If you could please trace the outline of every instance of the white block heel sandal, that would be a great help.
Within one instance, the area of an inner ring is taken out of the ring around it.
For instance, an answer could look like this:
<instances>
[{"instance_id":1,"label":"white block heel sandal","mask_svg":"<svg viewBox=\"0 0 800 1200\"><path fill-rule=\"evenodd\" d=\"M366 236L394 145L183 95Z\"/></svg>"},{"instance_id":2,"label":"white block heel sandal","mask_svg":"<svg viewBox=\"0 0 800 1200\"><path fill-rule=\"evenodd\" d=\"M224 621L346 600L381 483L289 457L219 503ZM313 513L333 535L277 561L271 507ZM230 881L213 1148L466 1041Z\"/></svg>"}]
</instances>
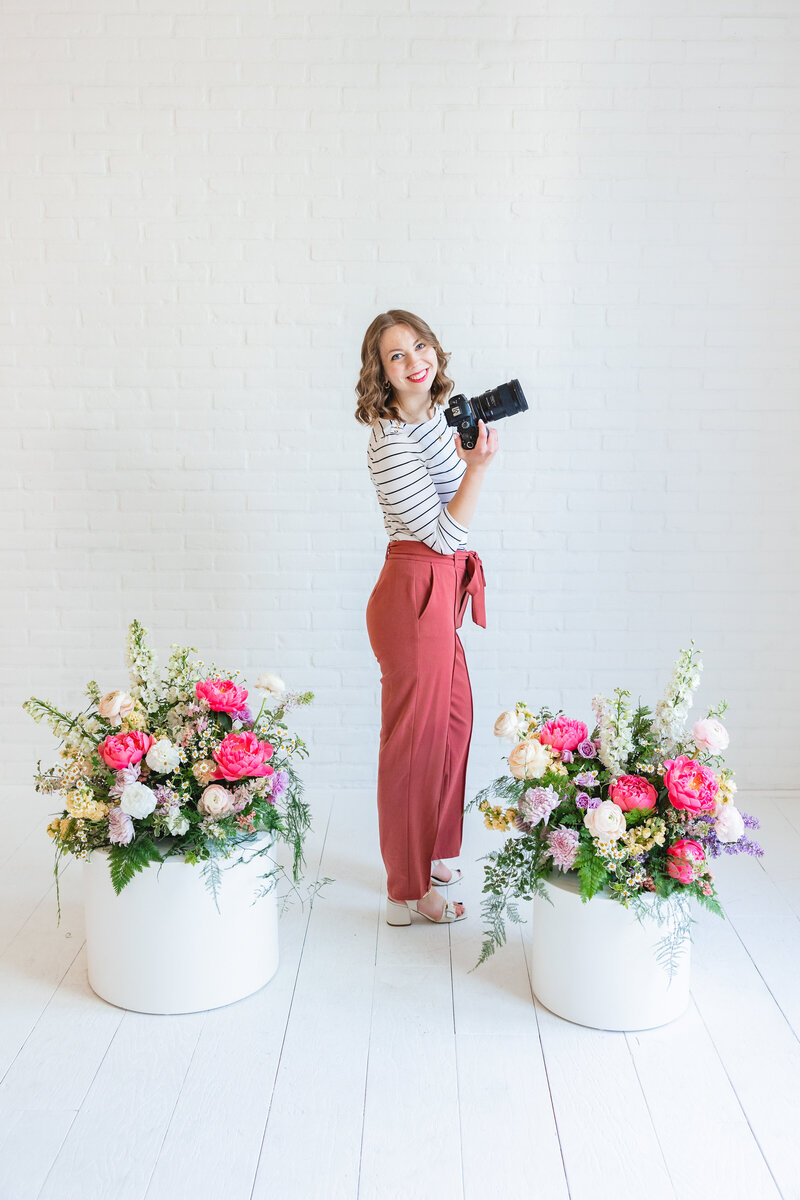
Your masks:
<instances>
[{"instance_id":1,"label":"white block heel sandal","mask_svg":"<svg viewBox=\"0 0 800 1200\"><path fill-rule=\"evenodd\" d=\"M441 916L437 919L418 909L418 901L396 902L387 897L387 903L386 920L389 925L398 926L410 925L412 911L434 923L451 923L466 918L466 910L460 914L457 913L454 902L450 901L445 902Z\"/></svg>"},{"instance_id":2,"label":"white block heel sandal","mask_svg":"<svg viewBox=\"0 0 800 1200\"><path fill-rule=\"evenodd\" d=\"M450 879L446 880L437 877L432 870L431 877L432 884L438 887L447 887L453 884L460 882L463 877L461 869L457 868L451 868L451 875Z\"/></svg>"}]
</instances>

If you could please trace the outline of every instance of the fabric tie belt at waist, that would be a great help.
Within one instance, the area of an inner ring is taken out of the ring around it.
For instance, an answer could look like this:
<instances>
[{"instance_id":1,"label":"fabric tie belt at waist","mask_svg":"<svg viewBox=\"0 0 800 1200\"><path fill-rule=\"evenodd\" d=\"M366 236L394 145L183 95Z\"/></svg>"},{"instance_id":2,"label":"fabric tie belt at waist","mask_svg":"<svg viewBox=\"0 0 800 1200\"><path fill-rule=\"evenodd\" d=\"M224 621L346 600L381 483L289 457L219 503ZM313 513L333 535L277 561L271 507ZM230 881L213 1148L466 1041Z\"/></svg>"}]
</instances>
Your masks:
<instances>
[{"instance_id":1,"label":"fabric tie belt at waist","mask_svg":"<svg viewBox=\"0 0 800 1200\"><path fill-rule=\"evenodd\" d=\"M472 596L472 620L476 624L486 629L485 586L485 576L482 562L476 551L459 550L451 554L442 554L432 550L425 543L403 540L390 542L387 547L386 559L391 555L419 558L434 563L451 563L455 565L458 591L457 596L456 628L460 628L465 614L468 597Z\"/></svg>"}]
</instances>

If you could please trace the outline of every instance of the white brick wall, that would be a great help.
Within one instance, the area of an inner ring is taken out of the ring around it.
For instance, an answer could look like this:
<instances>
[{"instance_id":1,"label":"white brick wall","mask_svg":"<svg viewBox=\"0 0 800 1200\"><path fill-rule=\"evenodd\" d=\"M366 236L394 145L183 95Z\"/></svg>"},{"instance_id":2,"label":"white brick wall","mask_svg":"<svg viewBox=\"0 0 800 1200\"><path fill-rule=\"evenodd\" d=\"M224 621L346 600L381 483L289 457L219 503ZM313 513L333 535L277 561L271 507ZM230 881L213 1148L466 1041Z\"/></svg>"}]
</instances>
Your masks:
<instances>
[{"instance_id":1,"label":"white brick wall","mask_svg":"<svg viewBox=\"0 0 800 1200\"><path fill-rule=\"evenodd\" d=\"M183 639L245 670L273 669L318 697L299 723L315 751L309 779L371 800L377 750L379 684L362 617L386 544L364 460L365 433L352 418L361 335L375 313L392 305L419 311L440 333L459 390L473 393L517 375L532 411L506 423L470 539L487 566L489 629L464 628L477 709L469 788L483 785L500 765L490 726L499 710L519 699L560 706L591 723L591 695L619 684L655 703L678 649L693 636L706 655L698 709L728 697L733 761L741 786L796 787L784 742L794 734L797 627L797 379L800 19L755 0L654 3L559 0L558 4L468 0L190 0L106 0L99 11L76 0L7 0L0 15L0 133L2 137L2 459L4 778L22 783L51 742L18 708L30 692L75 704L87 678L120 686L124 629L134 615L151 627L161 651Z\"/></svg>"}]
</instances>

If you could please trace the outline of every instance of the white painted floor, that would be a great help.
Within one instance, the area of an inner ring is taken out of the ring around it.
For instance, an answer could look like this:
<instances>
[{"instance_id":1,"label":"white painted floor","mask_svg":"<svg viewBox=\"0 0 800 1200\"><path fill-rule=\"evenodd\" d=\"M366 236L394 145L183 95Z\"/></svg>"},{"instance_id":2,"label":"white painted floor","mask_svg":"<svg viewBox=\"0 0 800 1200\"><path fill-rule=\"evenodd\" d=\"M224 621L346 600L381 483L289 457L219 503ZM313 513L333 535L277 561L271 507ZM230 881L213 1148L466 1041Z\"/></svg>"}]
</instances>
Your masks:
<instances>
[{"instance_id":1,"label":"white painted floor","mask_svg":"<svg viewBox=\"0 0 800 1200\"><path fill-rule=\"evenodd\" d=\"M0 1194L1 1200L329 1200L484 1200L495 1197L586 1200L800 1198L800 795L740 795L740 806L763 818L764 860L720 860L719 871L728 920L702 914L694 932L692 1005L683 1018L659 1030L628 1035L593 1031L559 1020L532 1000L526 951L528 924L487 964L471 974L480 941L478 856L499 843L474 813L467 816L463 883L453 892L470 906L471 918L450 928L415 922L411 928L389 928L383 918L383 880L372 807L339 795L328 808L316 805L316 829L309 845L309 871L337 878L311 909L295 909L282 919L280 972L262 992L224 1009L189 1016L160 1017L124 1012L96 998L87 985L78 865L70 865L62 880L62 926L56 927L51 847L42 830L49 800L33 796L23 815L9 802L0 881Z\"/></svg>"}]
</instances>

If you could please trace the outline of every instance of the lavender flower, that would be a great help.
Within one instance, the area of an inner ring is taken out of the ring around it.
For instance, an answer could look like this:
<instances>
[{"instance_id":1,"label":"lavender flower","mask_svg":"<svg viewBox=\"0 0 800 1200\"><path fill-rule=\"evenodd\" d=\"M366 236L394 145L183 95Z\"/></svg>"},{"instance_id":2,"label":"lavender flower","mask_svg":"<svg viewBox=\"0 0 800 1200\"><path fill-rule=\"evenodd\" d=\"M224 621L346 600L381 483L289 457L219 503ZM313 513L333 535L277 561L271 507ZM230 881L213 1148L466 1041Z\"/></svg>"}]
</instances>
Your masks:
<instances>
[{"instance_id":1,"label":"lavender flower","mask_svg":"<svg viewBox=\"0 0 800 1200\"><path fill-rule=\"evenodd\" d=\"M165 784L161 784L152 789L156 797L157 808L167 808L180 804L177 795L172 788Z\"/></svg>"},{"instance_id":2,"label":"lavender flower","mask_svg":"<svg viewBox=\"0 0 800 1200\"><path fill-rule=\"evenodd\" d=\"M272 776L273 783L271 797L269 797L271 804L285 792L288 785L288 772L284 770L280 769Z\"/></svg>"},{"instance_id":3,"label":"lavender flower","mask_svg":"<svg viewBox=\"0 0 800 1200\"><path fill-rule=\"evenodd\" d=\"M548 846L544 853L551 856L555 867L563 871L567 871L573 867L577 855L579 839L578 832L562 825L558 828L550 831L547 836Z\"/></svg>"},{"instance_id":4,"label":"lavender flower","mask_svg":"<svg viewBox=\"0 0 800 1200\"><path fill-rule=\"evenodd\" d=\"M582 772L575 776L572 781L575 785L585 787L592 787L597 786L597 777L598 773L595 769Z\"/></svg>"},{"instance_id":5,"label":"lavender flower","mask_svg":"<svg viewBox=\"0 0 800 1200\"><path fill-rule=\"evenodd\" d=\"M576 797L575 802L577 807L582 810L586 810L588 808L588 804L591 798L586 792L579 792Z\"/></svg>"},{"instance_id":6,"label":"lavender flower","mask_svg":"<svg viewBox=\"0 0 800 1200\"><path fill-rule=\"evenodd\" d=\"M565 749L561 751L561 758L563 762L568 763L572 763L574 760L574 756L572 751Z\"/></svg>"},{"instance_id":7,"label":"lavender flower","mask_svg":"<svg viewBox=\"0 0 800 1200\"><path fill-rule=\"evenodd\" d=\"M243 707L232 714L232 719L248 724L252 724L253 718L252 711L247 703Z\"/></svg>"},{"instance_id":8,"label":"lavender flower","mask_svg":"<svg viewBox=\"0 0 800 1200\"><path fill-rule=\"evenodd\" d=\"M111 807L108 814L109 828L109 841L116 844L123 845L129 844L134 836L134 827L132 818L118 807Z\"/></svg>"},{"instance_id":9,"label":"lavender flower","mask_svg":"<svg viewBox=\"0 0 800 1200\"><path fill-rule=\"evenodd\" d=\"M590 739L586 739L581 742L577 748L579 755L586 759L596 758L597 753L594 742Z\"/></svg>"}]
</instances>

